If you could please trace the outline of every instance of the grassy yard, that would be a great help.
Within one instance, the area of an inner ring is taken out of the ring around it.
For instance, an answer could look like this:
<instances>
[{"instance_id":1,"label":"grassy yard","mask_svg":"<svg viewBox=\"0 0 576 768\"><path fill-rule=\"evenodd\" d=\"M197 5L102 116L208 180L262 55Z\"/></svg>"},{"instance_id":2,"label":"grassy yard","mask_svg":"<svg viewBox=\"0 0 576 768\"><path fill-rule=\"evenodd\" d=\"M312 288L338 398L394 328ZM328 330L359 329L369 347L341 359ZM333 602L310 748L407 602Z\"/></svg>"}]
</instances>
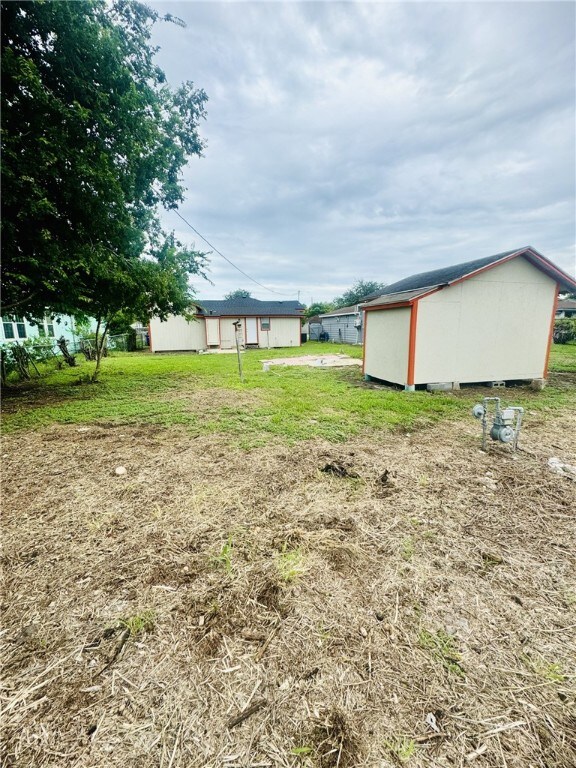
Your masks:
<instances>
[{"instance_id":1,"label":"grassy yard","mask_svg":"<svg viewBox=\"0 0 576 768\"><path fill-rule=\"evenodd\" d=\"M373 428L394 427L411 428L467 414L471 404L487 391L465 389L458 393L407 393L389 388L374 389L364 384L360 367L321 370L308 367L273 367L265 373L261 360L305 354L330 354L342 352L360 359L362 348L309 342L300 348L275 350L251 350L243 353L244 383L239 380L236 355L117 353L104 361L101 382L96 385L81 383L93 365L83 362L76 368L52 372L41 380L6 393L4 432L47 426L54 423L87 424L96 422L157 424L167 426L182 425L196 435L227 434L245 447L252 447L277 437L290 442L317 437L339 442ZM538 410L564 408L573 403L574 390L553 384L540 393L533 393L527 388L511 392L509 397ZM556 372L576 370L576 346L558 345L553 348L551 369Z\"/></svg>"}]
</instances>

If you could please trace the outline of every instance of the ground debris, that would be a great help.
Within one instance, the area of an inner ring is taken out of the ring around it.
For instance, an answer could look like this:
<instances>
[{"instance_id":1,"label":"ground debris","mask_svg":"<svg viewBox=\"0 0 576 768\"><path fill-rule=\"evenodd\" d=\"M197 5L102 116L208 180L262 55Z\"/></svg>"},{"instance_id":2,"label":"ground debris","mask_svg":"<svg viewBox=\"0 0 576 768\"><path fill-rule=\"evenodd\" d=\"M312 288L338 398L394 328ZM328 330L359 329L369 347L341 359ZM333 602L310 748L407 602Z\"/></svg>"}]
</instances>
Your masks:
<instances>
[{"instance_id":1,"label":"ground debris","mask_svg":"<svg viewBox=\"0 0 576 768\"><path fill-rule=\"evenodd\" d=\"M359 474L349 466L346 466L344 462L337 461L327 462L321 469L322 472L344 478L359 478Z\"/></svg>"},{"instance_id":2,"label":"ground debris","mask_svg":"<svg viewBox=\"0 0 576 768\"><path fill-rule=\"evenodd\" d=\"M457 422L419 429L418 449L401 435L384 431L350 437L345 447L317 439L291 446L272 444L244 451L215 436L199 437L191 450L188 433L123 424L120 430L96 425L80 435L73 425L5 437L5 449L18 458L4 468L3 573L3 762L13 768L100 768L153 767L222 768L223 756L236 756L234 765L313 765L317 768L406 765L476 765L515 768L546 763L557 768L576 766L572 706L576 576L575 485L551 473L546 462L554 453L574 465L576 415L564 413L532 426L528 448L514 462L479 453ZM147 482L108 482L112 470L126 461L126 441L130 441L130 475L146 474ZM478 482L480 477L494 478L500 492L490 493ZM63 486L49 477L56 464L70 480ZM344 475L318 471L328 463L344 468ZM439 733L423 722L432 711ZM36 467L24 479L23 464ZM349 483L350 471L363 480Z\"/></svg>"}]
</instances>

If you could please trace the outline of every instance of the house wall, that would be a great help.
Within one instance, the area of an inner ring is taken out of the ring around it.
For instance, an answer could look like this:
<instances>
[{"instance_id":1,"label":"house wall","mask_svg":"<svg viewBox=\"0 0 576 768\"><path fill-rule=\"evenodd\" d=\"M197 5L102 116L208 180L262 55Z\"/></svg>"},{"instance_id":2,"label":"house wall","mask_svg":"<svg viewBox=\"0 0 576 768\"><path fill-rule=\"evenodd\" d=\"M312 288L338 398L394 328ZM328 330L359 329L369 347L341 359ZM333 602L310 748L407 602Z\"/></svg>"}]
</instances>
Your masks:
<instances>
[{"instance_id":1,"label":"house wall","mask_svg":"<svg viewBox=\"0 0 576 768\"><path fill-rule=\"evenodd\" d=\"M204 317L189 323L184 317L171 315L163 322L157 318L153 318L150 323L152 352L175 351L196 351L206 349L207 345L206 326ZM270 332L260 330L260 318L257 318L259 344L260 348L300 346L301 322L299 317L284 318L280 317L270 317ZM242 320L243 336L245 339L246 317L221 317L209 319L217 319L219 323L220 341L220 349L234 349L236 344L234 322L238 319Z\"/></svg>"},{"instance_id":2,"label":"house wall","mask_svg":"<svg viewBox=\"0 0 576 768\"><path fill-rule=\"evenodd\" d=\"M329 337L329 341L354 344L362 343L362 328L357 328L354 323L357 321L357 315L353 313L344 315L322 315L322 330L328 333Z\"/></svg>"},{"instance_id":3,"label":"house wall","mask_svg":"<svg viewBox=\"0 0 576 768\"><path fill-rule=\"evenodd\" d=\"M384 310L372 310L365 313L364 373L375 378L404 385L406 381L408 365L408 351L411 308L396 308Z\"/></svg>"},{"instance_id":4,"label":"house wall","mask_svg":"<svg viewBox=\"0 0 576 768\"><path fill-rule=\"evenodd\" d=\"M238 319L242 320L243 328L244 329L244 318L220 318L220 349L232 349L236 347L235 334L235 328L233 324Z\"/></svg>"},{"instance_id":5,"label":"house wall","mask_svg":"<svg viewBox=\"0 0 576 768\"><path fill-rule=\"evenodd\" d=\"M415 383L455 381L463 383L484 381L541 378L544 374L550 327L557 287L554 281L523 258L517 258L419 300L415 356Z\"/></svg>"},{"instance_id":6,"label":"house wall","mask_svg":"<svg viewBox=\"0 0 576 768\"><path fill-rule=\"evenodd\" d=\"M298 317L270 317L270 331L265 331L261 330L260 318L258 318L258 327L259 347L263 348L300 346L301 340L301 319Z\"/></svg>"},{"instance_id":7,"label":"house wall","mask_svg":"<svg viewBox=\"0 0 576 768\"><path fill-rule=\"evenodd\" d=\"M55 341L63 336L69 344L73 344L78 341L81 335L76 328L76 323L73 317L64 315L56 315L50 322L53 327L54 335L42 337L42 343L51 338ZM24 326L24 335L19 334L17 325L11 321L8 317L3 317L2 320L11 323L15 338L11 338L5 334L4 322L0 322L0 343L8 343L16 341L21 343L27 339L31 339L40 338L40 331L38 325L32 325L26 318L22 318L22 322ZM90 331L94 331L96 326L96 321L90 318ZM49 330L46 326L44 330Z\"/></svg>"},{"instance_id":8,"label":"house wall","mask_svg":"<svg viewBox=\"0 0 576 768\"><path fill-rule=\"evenodd\" d=\"M150 331L152 352L175 351L197 351L206 348L206 339L205 322L203 318L188 322L183 316L169 315L165 322L156 317L152 318L150 322Z\"/></svg>"}]
</instances>

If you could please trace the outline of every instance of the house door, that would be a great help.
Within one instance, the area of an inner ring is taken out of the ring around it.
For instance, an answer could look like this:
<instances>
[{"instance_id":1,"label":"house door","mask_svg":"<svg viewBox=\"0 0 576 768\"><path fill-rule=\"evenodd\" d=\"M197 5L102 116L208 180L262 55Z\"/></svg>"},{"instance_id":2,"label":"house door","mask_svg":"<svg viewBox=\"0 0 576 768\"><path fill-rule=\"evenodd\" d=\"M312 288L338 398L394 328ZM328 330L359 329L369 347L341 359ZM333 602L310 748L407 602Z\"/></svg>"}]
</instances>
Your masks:
<instances>
[{"instance_id":1,"label":"house door","mask_svg":"<svg viewBox=\"0 0 576 768\"><path fill-rule=\"evenodd\" d=\"M206 332L207 346L219 346L220 344L219 318L206 318Z\"/></svg>"},{"instance_id":2,"label":"house door","mask_svg":"<svg viewBox=\"0 0 576 768\"><path fill-rule=\"evenodd\" d=\"M246 345L258 345L258 339L257 318L248 317L245 321L246 323Z\"/></svg>"}]
</instances>

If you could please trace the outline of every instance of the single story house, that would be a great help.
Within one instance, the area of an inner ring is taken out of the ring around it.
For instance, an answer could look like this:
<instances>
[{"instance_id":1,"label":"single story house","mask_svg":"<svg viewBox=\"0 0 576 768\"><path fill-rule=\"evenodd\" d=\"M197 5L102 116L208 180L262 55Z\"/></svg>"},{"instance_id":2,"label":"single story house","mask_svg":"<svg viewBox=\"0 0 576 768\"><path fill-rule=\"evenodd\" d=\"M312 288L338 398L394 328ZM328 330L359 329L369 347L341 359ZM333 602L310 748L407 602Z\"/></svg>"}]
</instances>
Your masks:
<instances>
[{"instance_id":1,"label":"single story house","mask_svg":"<svg viewBox=\"0 0 576 768\"><path fill-rule=\"evenodd\" d=\"M358 344L362 343L362 312L358 304L333 310L331 312L320 314L320 318L322 326L322 331L325 335L323 340L341 343Z\"/></svg>"},{"instance_id":2,"label":"single story house","mask_svg":"<svg viewBox=\"0 0 576 768\"><path fill-rule=\"evenodd\" d=\"M569 299L560 299L557 304L556 317L557 319L566 318L576 318L576 299Z\"/></svg>"},{"instance_id":3,"label":"single story house","mask_svg":"<svg viewBox=\"0 0 576 768\"><path fill-rule=\"evenodd\" d=\"M365 377L399 384L413 391L417 385L475 383L514 380L541 380L547 377L548 362L559 292L575 292L576 281L533 248L530 246L411 276L389 286L380 297L363 305L365 330L363 369Z\"/></svg>"},{"instance_id":4,"label":"single story house","mask_svg":"<svg viewBox=\"0 0 576 768\"><path fill-rule=\"evenodd\" d=\"M363 302L367 302L380 296L382 292L381 291L367 295L363 298L359 304L332 310L333 311L319 315L322 326L323 340L339 343L362 344L363 340L363 314L361 306Z\"/></svg>"},{"instance_id":5,"label":"single story house","mask_svg":"<svg viewBox=\"0 0 576 768\"><path fill-rule=\"evenodd\" d=\"M151 352L180 351L202 351L210 349L233 349L235 345L235 323L239 321L242 334L243 346L257 348L290 347L301 345L301 320L305 307L297 301L262 301L252 298L235 298L226 300L209 300L197 303L193 309L194 318L190 320L183 316L170 315L165 322L156 317L151 320L149 327L149 339Z\"/></svg>"}]
</instances>

